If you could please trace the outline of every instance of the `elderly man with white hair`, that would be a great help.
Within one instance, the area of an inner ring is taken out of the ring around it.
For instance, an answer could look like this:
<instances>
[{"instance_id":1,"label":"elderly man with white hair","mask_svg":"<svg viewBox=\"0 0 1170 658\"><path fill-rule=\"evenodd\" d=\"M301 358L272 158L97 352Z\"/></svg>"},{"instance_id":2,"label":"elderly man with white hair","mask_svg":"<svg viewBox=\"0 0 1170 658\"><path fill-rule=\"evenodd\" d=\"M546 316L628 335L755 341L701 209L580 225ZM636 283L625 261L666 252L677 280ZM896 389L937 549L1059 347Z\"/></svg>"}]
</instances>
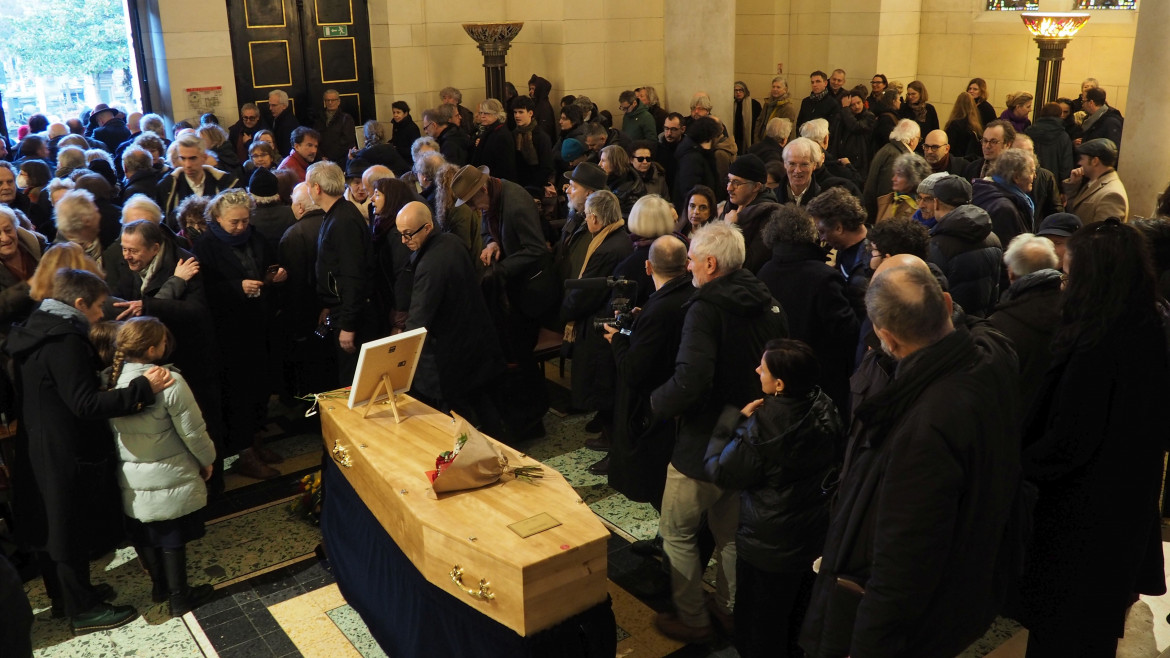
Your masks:
<instances>
[{"instance_id":1,"label":"elderly man with white hair","mask_svg":"<svg viewBox=\"0 0 1170 658\"><path fill-rule=\"evenodd\" d=\"M703 568L696 539L704 518L715 538L718 567L714 614L725 629L731 628L735 594L736 531L739 513L739 492L723 489L710 482L702 464L709 440L725 405L741 408L759 396L759 379L754 373L768 340L788 337L787 317L764 283L742 267L746 251L744 239L737 225L716 220L695 231L691 239L688 265L696 291L687 308L673 376L651 393L651 410L655 421L678 418L678 434L667 473L659 528L665 553L670 560L674 613L659 613L655 623L660 633L684 643L702 643L714 637L702 588Z\"/></svg>"},{"instance_id":2,"label":"elderly man with white hair","mask_svg":"<svg viewBox=\"0 0 1170 658\"><path fill-rule=\"evenodd\" d=\"M277 89L269 92L267 105L272 118L267 122L272 128L277 150L282 157L287 156L291 150L290 136L293 131L301 125L290 108L289 97L285 90Z\"/></svg>"},{"instance_id":3,"label":"elderly man with white hair","mask_svg":"<svg viewBox=\"0 0 1170 658\"><path fill-rule=\"evenodd\" d=\"M921 139L921 130L916 122L908 119L902 119L895 126L889 137L889 142L876 152L872 160L863 192L863 202L871 218L876 216L878 198L893 191L892 178L894 162L900 155L915 151Z\"/></svg>"},{"instance_id":4,"label":"elderly man with white hair","mask_svg":"<svg viewBox=\"0 0 1170 658\"><path fill-rule=\"evenodd\" d=\"M821 193L821 188L814 178L814 174L823 159L823 151L815 141L804 137L798 137L787 144L783 150L783 160L786 177L785 181L781 181L775 192L778 203L803 206Z\"/></svg>"}]
</instances>

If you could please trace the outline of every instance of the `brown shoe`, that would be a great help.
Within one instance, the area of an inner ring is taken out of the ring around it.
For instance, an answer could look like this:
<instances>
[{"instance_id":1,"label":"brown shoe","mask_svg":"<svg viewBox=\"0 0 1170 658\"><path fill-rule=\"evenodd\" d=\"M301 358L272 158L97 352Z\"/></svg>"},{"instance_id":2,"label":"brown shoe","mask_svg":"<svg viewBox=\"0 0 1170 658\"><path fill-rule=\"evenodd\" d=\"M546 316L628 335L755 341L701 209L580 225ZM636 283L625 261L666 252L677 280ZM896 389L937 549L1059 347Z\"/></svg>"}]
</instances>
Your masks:
<instances>
[{"instance_id":1,"label":"brown shoe","mask_svg":"<svg viewBox=\"0 0 1170 658\"><path fill-rule=\"evenodd\" d=\"M262 461L249 449L240 453L240 457L235 466L234 471L238 474L255 479L264 480L275 478L281 475L279 471L267 465Z\"/></svg>"},{"instance_id":2,"label":"brown shoe","mask_svg":"<svg viewBox=\"0 0 1170 658\"><path fill-rule=\"evenodd\" d=\"M263 463L270 464L278 464L283 462L285 460L278 453L268 448L261 447L252 449Z\"/></svg>"},{"instance_id":3,"label":"brown shoe","mask_svg":"<svg viewBox=\"0 0 1170 658\"><path fill-rule=\"evenodd\" d=\"M693 627L684 623L673 613L658 613L655 618L655 626L661 634L671 639L688 644L701 644L706 643L714 639L714 631L711 625L699 627Z\"/></svg>"}]
</instances>

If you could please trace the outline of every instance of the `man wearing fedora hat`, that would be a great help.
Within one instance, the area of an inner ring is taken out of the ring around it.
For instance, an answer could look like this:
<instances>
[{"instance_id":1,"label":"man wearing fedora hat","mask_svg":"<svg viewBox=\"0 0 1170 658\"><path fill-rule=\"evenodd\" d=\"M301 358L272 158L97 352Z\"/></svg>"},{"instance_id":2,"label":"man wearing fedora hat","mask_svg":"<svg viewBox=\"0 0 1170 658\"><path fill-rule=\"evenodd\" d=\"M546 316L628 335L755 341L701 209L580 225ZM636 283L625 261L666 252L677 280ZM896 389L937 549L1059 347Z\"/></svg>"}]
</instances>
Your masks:
<instances>
[{"instance_id":1,"label":"man wearing fedora hat","mask_svg":"<svg viewBox=\"0 0 1170 658\"><path fill-rule=\"evenodd\" d=\"M1084 142L1076 148L1078 166L1062 184L1067 198L1066 211L1078 216L1085 225L1115 217L1125 222L1128 218L1129 208L1127 192L1114 168L1117 160L1117 145L1108 138L1096 138Z\"/></svg>"},{"instance_id":2,"label":"man wearing fedora hat","mask_svg":"<svg viewBox=\"0 0 1170 658\"><path fill-rule=\"evenodd\" d=\"M132 138L131 133L117 110L104 104L98 104L90 115L89 126L92 131L93 138L101 142L104 149L110 153L114 153L120 144Z\"/></svg>"},{"instance_id":3,"label":"man wearing fedora hat","mask_svg":"<svg viewBox=\"0 0 1170 658\"><path fill-rule=\"evenodd\" d=\"M559 303L560 281L554 274L551 255L541 230L537 208L531 195L516 183L490 176L469 164L461 168L452 181L452 192L458 205L468 204L482 214L484 247L479 258L494 277L502 277L509 308L492 307L492 312L502 314L506 333L500 337L507 361L519 365L514 398L521 403L509 410L514 416L507 419L514 438L526 438L543 435L542 419L548 405L543 379L533 353L540 330L540 320Z\"/></svg>"},{"instance_id":4,"label":"man wearing fedora hat","mask_svg":"<svg viewBox=\"0 0 1170 658\"><path fill-rule=\"evenodd\" d=\"M582 162L572 170L563 174L567 182L564 188L566 194L569 214L565 224L562 228L561 236L556 251L556 259L562 279L575 278L576 274L571 267L572 262L582 263L585 251L590 241L584 218L585 199L596 190L607 189L607 173L597 165L589 162Z\"/></svg>"}]
</instances>

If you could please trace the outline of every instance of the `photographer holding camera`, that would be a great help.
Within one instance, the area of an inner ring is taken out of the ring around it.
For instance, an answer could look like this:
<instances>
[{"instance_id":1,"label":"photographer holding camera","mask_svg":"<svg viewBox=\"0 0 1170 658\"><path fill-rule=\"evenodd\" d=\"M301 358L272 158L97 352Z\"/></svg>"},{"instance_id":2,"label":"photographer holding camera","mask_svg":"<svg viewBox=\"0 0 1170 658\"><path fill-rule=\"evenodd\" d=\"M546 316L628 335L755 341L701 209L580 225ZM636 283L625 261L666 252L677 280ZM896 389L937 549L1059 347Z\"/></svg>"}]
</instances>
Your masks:
<instances>
[{"instance_id":1,"label":"photographer holding camera","mask_svg":"<svg viewBox=\"0 0 1170 658\"><path fill-rule=\"evenodd\" d=\"M568 280L560 311L560 320L565 322L564 341L572 346L572 405L578 409L595 410L602 421L603 441L607 441L612 427L612 413L614 402L614 364L612 355L600 332L592 329L594 317L601 315L612 316L608 304L610 296L608 286L574 287ZM589 195L585 202L585 221L590 235L587 248L581 253L580 261L572 257L569 271L574 279L585 279L611 276L617 265L632 252L632 245L621 214L618 200L610 191L600 190Z\"/></svg>"},{"instance_id":2,"label":"photographer holding camera","mask_svg":"<svg viewBox=\"0 0 1170 658\"><path fill-rule=\"evenodd\" d=\"M674 372L674 360L679 347L685 313L684 305L694 292L687 270L687 247L677 236L668 235L657 238L651 245L645 267L655 289L628 329L615 322L605 326L605 339L610 341L617 369L617 389L608 477L610 486L635 502L649 502L656 509L661 509L666 473L674 445L675 425L672 419L661 419L655 423L651 417L650 395L653 390L670 379Z\"/></svg>"}]
</instances>

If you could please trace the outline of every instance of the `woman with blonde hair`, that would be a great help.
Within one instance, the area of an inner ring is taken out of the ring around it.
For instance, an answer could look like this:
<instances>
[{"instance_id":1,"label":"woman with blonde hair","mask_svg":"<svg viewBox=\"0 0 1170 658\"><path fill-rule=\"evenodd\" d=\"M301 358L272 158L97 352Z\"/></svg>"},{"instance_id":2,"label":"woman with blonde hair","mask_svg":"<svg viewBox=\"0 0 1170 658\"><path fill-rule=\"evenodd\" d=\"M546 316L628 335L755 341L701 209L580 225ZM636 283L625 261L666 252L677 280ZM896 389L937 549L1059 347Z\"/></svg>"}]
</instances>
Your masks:
<instances>
[{"instance_id":1,"label":"woman with blonde hair","mask_svg":"<svg viewBox=\"0 0 1170 658\"><path fill-rule=\"evenodd\" d=\"M88 256L80 246L71 242L67 242L52 245L44 252L38 265L32 276L28 281L29 289L29 297L37 303L53 296L53 280L58 270L62 268L88 271L104 279L105 275L102 269L95 260Z\"/></svg>"},{"instance_id":2,"label":"woman with blonde hair","mask_svg":"<svg viewBox=\"0 0 1170 658\"><path fill-rule=\"evenodd\" d=\"M479 126L470 163L475 166L487 166L492 177L510 180L516 180L515 144L514 137L505 122L506 114L500 101L493 99L486 99L479 104L477 115Z\"/></svg>"},{"instance_id":3,"label":"woman with blonde hair","mask_svg":"<svg viewBox=\"0 0 1170 658\"><path fill-rule=\"evenodd\" d=\"M1019 91L1008 95L1006 101L1007 107L999 118L1011 123L1017 134L1022 134L1032 123L1029 117L1033 109L1033 95L1025 91Z\"/></svg>"},{"instance_id":4,"label":"woman with blonde hair","mask_svg":"<svg viewBox=\"0 0 1170 658\"><path fill-rule=\"evenodd\" d=\"M961 157L981 157L981 146L980 141L983 131L983 124L979 110L969 93L964 92L959 94L953 106L945 128L950 146L951 154Z\"/></svg>"},{"instance_id":5,"label":"woman with blonde hair","mask_svg":"<svg viewBox=\"0 0 1170 658\"><path fill-rule=\"evenodd\" d=\"M632 301L633 306L642 307L654 289L652 278L646 272L645 263L649 257L650 246L656 238L674 233L677 216L674 206L659 195L647 195L638 199L629 214L627 226L634 251L617 265L613 272L615 278L624 278L637 282L637 295Z\"/></svg>"}]
</instances>

